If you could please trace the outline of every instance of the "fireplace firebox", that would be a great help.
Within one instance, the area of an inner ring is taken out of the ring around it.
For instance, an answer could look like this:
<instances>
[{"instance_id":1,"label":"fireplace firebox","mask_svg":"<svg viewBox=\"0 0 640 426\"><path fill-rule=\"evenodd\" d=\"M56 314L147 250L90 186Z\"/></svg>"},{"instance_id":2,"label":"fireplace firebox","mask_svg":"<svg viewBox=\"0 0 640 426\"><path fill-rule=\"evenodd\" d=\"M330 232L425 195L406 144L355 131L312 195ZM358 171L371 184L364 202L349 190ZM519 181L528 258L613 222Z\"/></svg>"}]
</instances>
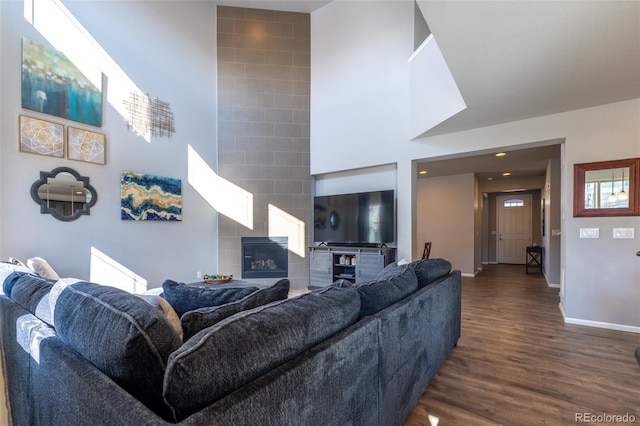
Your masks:
<instances>
[{"instance_id":1,"label":"fireplace firebox","mask_svg":"<svg viewBox=\"0 0 640 426\"><path fill-rule=\"evenodd\" d=\"M242 278L279 278L288 276L288 237L241 237L242 269Z\"/></svg>"}]
</instances>

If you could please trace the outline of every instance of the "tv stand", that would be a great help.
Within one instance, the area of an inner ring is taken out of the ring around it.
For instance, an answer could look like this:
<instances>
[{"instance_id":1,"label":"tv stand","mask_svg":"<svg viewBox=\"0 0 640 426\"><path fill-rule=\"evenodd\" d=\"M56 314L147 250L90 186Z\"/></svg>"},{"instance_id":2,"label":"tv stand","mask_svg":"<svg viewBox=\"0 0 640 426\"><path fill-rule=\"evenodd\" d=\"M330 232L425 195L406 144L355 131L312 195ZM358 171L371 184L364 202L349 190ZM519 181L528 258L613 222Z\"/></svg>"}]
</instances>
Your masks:
<instances>
[{"instance_id":1,"label":"tv stand","mask_svg":"<svg viewBox=\"0 0 640 426\"><path fill-rule=\"evenodd\" d=\"M384 243L366 243L344 242L324 242L320 244L326 246L342 247L365 248L385 248L388 246Z\"/></svg>"},{"instance_id":2,"label":"tv stand","mask_svg":"<svg viewBox=\"0 0 640 426\"><path fill-rule=\"evenodd\" d=\"M396 260L396 248L381 247L377 244L371 245L352 245L328 243L328 245L309 247L310 269L310 279L309 286L322 287L330 285L338 279L344 279L354 283L373 281L382 269L390 263Z\"/></svg>"}]
</instances>

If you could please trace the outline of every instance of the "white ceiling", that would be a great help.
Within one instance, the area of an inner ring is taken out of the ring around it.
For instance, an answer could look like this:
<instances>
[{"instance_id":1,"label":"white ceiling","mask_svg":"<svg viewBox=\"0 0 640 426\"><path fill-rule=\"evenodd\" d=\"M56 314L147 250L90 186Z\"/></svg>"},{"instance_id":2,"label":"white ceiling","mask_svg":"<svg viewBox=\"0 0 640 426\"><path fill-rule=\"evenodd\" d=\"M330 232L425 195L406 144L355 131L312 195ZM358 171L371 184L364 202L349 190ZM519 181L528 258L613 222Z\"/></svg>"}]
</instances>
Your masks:
<instances>
[{"instance_id":1,"label":"white ceiling","mask_svg":"<svg viewBox=\"0 0 640 426\"><path fill-rule=\"evenodd\" d=\"M640 98L640 0L624 0L486 1L482 0L456 1L416 0L442 52L467 106L465 110L426 132L424 136L443 134L626 100ZM436 162L429 162L430 176L458 173L479 172L484 177L502 172L504 162L497 162L492 152L464 159L448 159L439 166ZM544 147L511 152L508 157L510 170L518 175L544 174L548 156L559 156L559 148L551 149ZM311 13L330 2L321 0L222 0L219 4L241 7L248 7ZM419 164L418 170L427 166Z\"/></svg>"},{"instance_id":2,"label":"white ceiling","mask_svg":"<svg viewBox=\"0 0 640 426\"><path fill-rule=\"evenodd\" d=\"M640 97L640 0L617 1L611 0L577 1L433 1L418 0L419 5L467 105L467 109L426 133L432 135L481 127L631 99Z\"/></svg>"}]
</instances>

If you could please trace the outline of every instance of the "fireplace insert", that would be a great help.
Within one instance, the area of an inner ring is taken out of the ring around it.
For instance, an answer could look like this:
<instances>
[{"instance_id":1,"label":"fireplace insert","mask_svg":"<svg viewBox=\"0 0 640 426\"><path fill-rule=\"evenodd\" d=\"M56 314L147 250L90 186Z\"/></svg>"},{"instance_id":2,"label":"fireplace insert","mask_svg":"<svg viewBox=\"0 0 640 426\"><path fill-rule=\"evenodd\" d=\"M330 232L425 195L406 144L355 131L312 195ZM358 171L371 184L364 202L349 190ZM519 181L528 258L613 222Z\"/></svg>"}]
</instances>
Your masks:
<instances>
[{"instance_id":1,"label":"fireplace insert","mask_svg":"<svg viewBox=\"0 0 640 426\"><path fill-rule=\"evenodd\" d=\"M288 276L288 237L242 237L241 242L242 248L241 252L242 256L242 278L280 278Z\"/></svg>"}]
</instances>

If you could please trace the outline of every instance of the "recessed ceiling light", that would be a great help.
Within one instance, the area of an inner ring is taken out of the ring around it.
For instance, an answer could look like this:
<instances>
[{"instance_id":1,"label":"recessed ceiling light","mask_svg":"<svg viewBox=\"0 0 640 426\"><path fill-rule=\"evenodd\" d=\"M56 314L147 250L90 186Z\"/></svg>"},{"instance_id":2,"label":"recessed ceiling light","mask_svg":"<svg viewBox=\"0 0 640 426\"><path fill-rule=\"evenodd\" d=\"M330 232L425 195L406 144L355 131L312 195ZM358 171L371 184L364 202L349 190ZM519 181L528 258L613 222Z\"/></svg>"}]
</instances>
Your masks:
<instances>
[{"instance_id":1,"label":"recessed ceiling light","mask_svg":"<svg viewBox=\"0 0 640 426\"><path fill-rule=\"evenodd\" d=\"M506 152L499 152L494 155L497 157L501 157L506 156Z\"/></svg>"},{"instance_id":2,"label":"recessed ceiling light","mask_svg":"<svg viewBox=\"0 0 640 426\"><path fill-rule=\"evenodd\" d=\"M487 179L488 181L492 181L493 179L493 177L488 177Z\"/></svg>"},{"instance_id":3,"label":"recessed ceiling light","mask_svg":"<svg viewBox=\"0 0 640 426\"><path fill-rule=\"evenodd\" d=\"M509 176L512 174L509 172L505 172L501 174L504 176Z\"/></svg>"},{"instance_id":4,"label":"recessed ceiling light","mask_svg":"<svg viewBox=\"0 0 640 426\"><path fill-rule=\"evenodd\" d=\"M427 171L423 170L418 173L421 175L423 175L427 174Z\"/></svg>"}]
</instances>

